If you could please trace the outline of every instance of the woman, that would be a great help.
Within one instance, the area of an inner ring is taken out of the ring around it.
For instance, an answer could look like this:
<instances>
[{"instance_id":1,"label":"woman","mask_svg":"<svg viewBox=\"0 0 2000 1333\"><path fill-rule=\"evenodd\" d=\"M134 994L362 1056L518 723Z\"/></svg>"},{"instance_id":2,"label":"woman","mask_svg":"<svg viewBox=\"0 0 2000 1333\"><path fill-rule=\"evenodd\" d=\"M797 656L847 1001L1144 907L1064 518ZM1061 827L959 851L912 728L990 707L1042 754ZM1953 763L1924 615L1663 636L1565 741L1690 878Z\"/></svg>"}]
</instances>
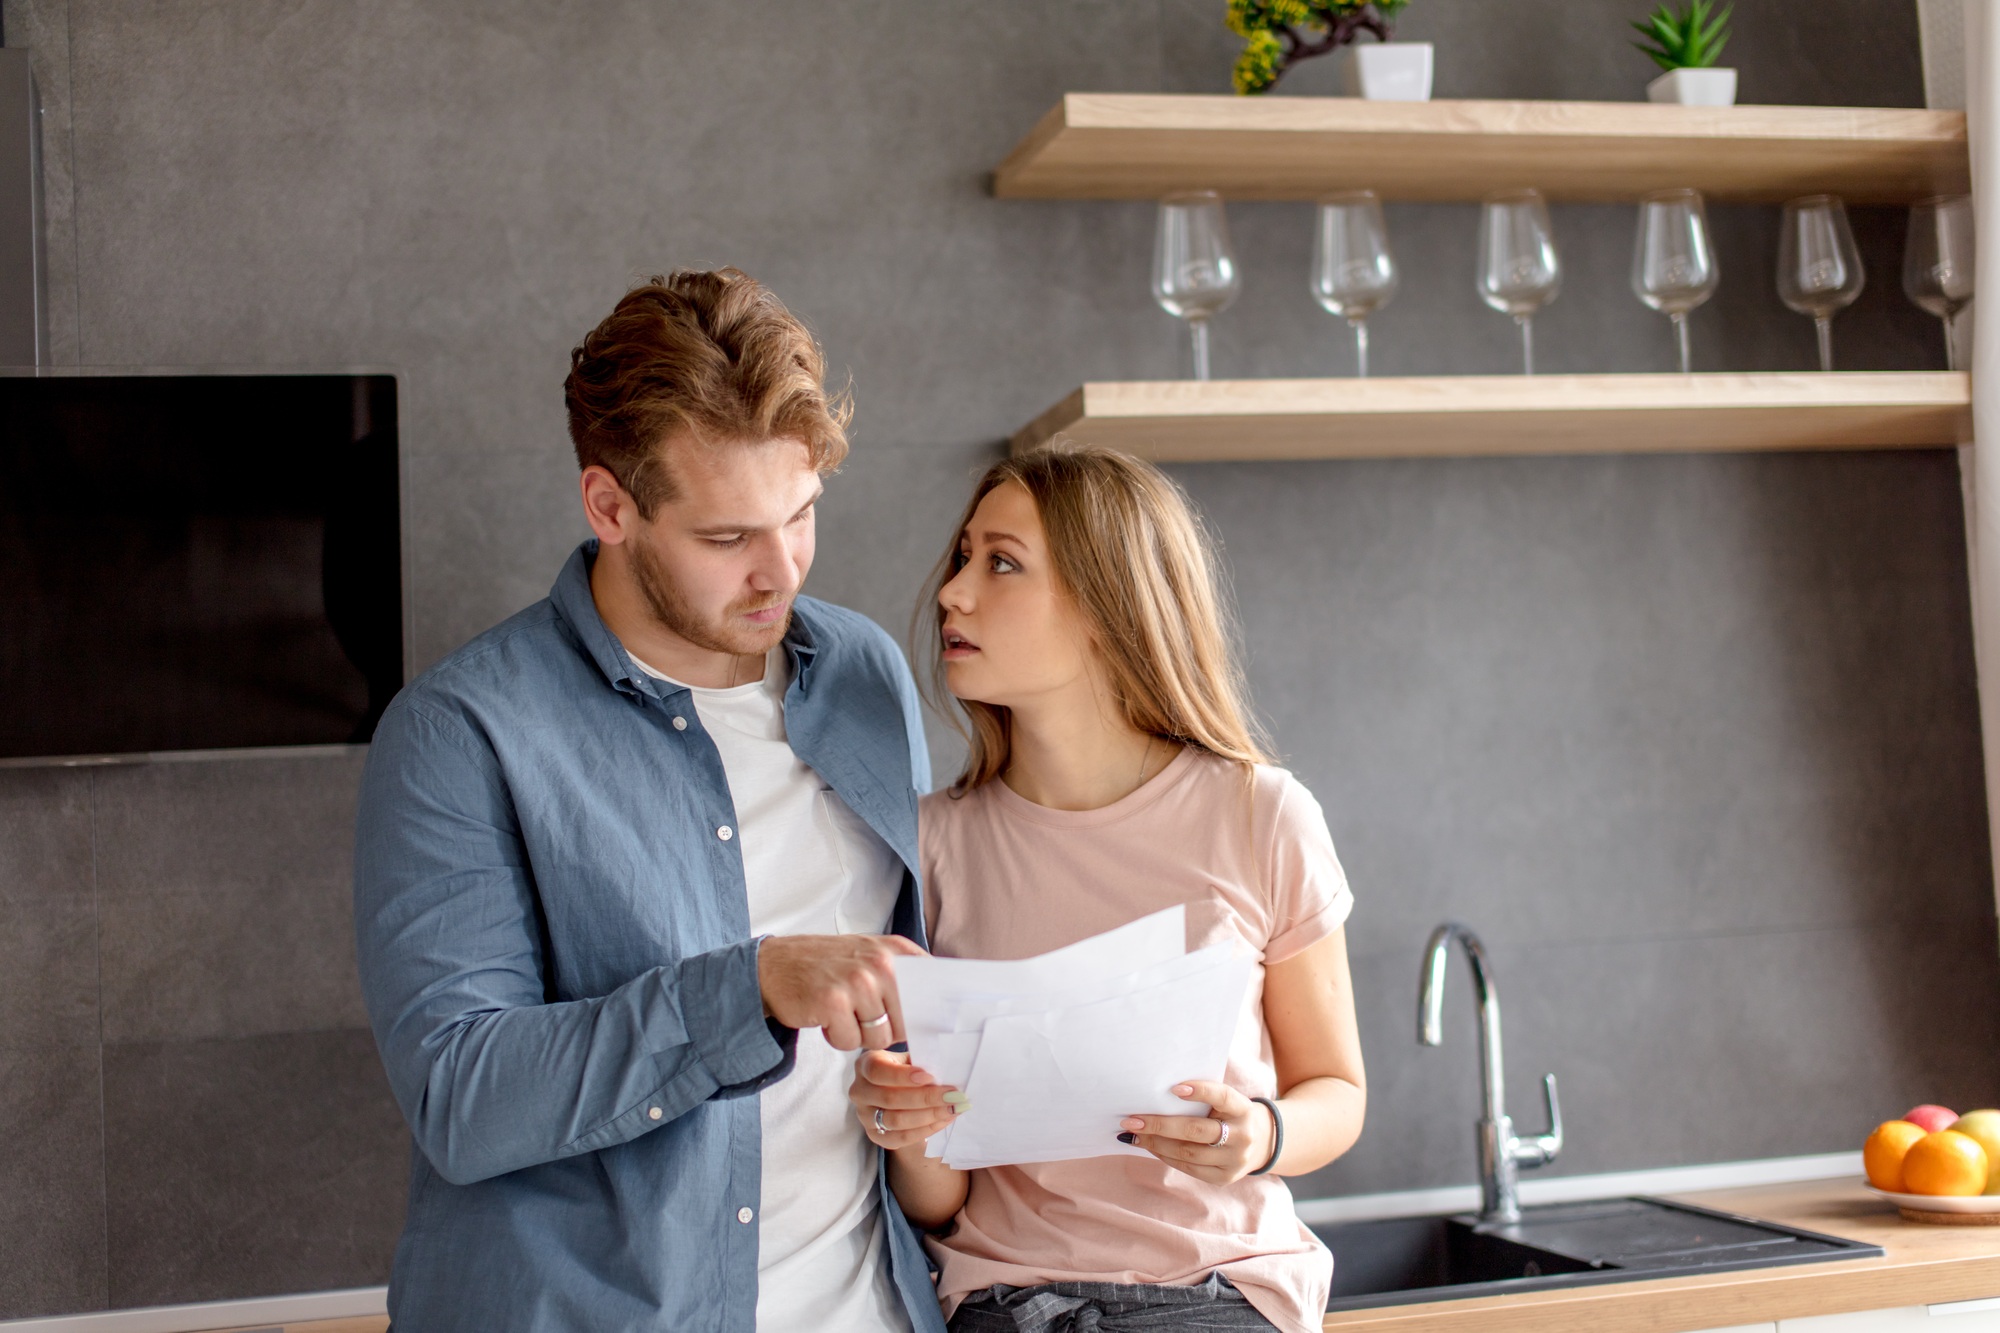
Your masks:
<instances>
[{"instance_id":1,"label":"woman","mask_svg":"<svg viewBox=\"0 0 2000 1333\"><path fill-rule=\"evenodd\" d=\"M1318 1328L1332 1265L1327 1251L1297 1219L1281 1176L1317 1170L1347 1150L1360 1134L1366 1098L1342 927L1352 901L1318 805L1293 776L1271 764L1253 734L1202 531L1177 487L1153 467L1105 449L1056 445L995 465L980 482L936 582L936 674L970 721L968 766L953 787L921 802L920 848L932 947L941 956L1011 958L1037 955L1175 904L1186 903L1189 949L1237 936L1262 955L1223 1080L1175 1085L1188 1114L1130 1116L1117 1137L1150 1153L959 1172L924 1156L924 1141L969 1106L900 1056L878 1051L862 1058L850 1096L871 1138L890 1152L890 1182L940 1264L939 1295L955 1333L1060 1327L1088 1304L1106 1329Z\"/></svg>"}]
</instances>

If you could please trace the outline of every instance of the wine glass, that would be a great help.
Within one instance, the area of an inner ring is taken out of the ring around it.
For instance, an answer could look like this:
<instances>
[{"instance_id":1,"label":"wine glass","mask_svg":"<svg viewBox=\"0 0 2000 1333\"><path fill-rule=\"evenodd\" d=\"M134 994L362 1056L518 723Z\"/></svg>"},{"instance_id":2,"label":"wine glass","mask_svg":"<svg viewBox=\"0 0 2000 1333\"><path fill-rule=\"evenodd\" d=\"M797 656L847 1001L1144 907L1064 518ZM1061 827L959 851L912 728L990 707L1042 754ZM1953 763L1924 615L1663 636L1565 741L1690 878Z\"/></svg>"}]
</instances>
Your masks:
<instances>
[{"instance_id":1,"label":"wine glass","mask_svg":"<svg viewBox=\"0 0 2000 1333\"><path fill-rule=\"evenodd\" d=\"M1489 195L1482 203L1478 282L1480 296L1490 307L1514 317L1522 332L1524 374L1533 374L1532 318L1535 312L1556 298L1560 288L1561 273L1544 198L1536 189L1521 189Z\"/></svg>"},{"instance_id":2,"label":"wine glass","mask_svg":"<svg viewBox=\"0 0 2000 1333\"><path fill-rule=\"evenodd\" d=\"M1231 304L1240 291L1240 279L1230 246L1222 198L1215 191L1176 192L1160 201L1151 287L1156 301L1169 313L1188 322L1192 335L1194 379L1210 379L1207 320Z\"/></svg>"},{"instance_id":3,"label":"wine glass","mask_svg":"<svg viewBox=\"0 0 2000 1333\"><path fill-rule=\"evenodd\" d=\"M1865 284L1865 275L1841 199L1831 195L1814 195L1790 200L1784 206L1777 275L1778 291L1786 307L1815 319L1821 371L1833 370L1831 322L1834 315L1857 299Z\"/></svg>"},{"instance_id":4,"label":"wine glass","mask_svg":"<svg viewBox=\"0 0 2000 1333\"><path fill-rule=\"evenodd\" d=\"M1693 189L1671 189L1648 194L1641 202L1632 271L1632 288L1645 305L1670 316L1676 332L1681 373L1691 372L1691 350L1687 315L1712 295L1719 281L1701 195Z\"/></svg>"},{"instance_id":5,"label":"wine glass","mask_svg":"<svg viewBox=\"0 0 2000 1333\"><path fill-rule=\"evenodd\" d=\"M1366 319L1393 299L1400 282L1378 197L1370 189L1329 196L1318 204L1311 283L1312 294L1328 312L1346 319L1355 332L1358 377L1367 377L1369 348Z\"/></svg>"},{"instance_id":6,"label":"wine glass","mask_svg":"<svg viewBox=\"0 0 2000 1333\"><path fill-rule=\"evenodd\" d=\"M1960 368L1953 320L1974 296L1974 230L1971 198L1963 195L1926 199L1911 207L1903 268L1903 289L1913 304L1943 320L1949 370Z\"/></svg>"}]
</instances>

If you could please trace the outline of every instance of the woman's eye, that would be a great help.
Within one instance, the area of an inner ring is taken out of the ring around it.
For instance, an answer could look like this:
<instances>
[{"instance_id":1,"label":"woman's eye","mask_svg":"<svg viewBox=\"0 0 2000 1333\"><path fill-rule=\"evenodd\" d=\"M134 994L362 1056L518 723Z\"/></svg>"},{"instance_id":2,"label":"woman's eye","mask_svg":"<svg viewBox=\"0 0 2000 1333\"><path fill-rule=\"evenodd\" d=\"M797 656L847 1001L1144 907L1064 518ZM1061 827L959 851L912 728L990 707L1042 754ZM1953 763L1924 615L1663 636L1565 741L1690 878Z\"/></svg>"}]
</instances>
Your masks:
<instances>
[{"instance_id":1,"label":"woman's eye","mask_svg":"<svg viewBox=\"0 0 2000 1333\"><path fill-rule=\"evenodd\" d=\"M993 572L998 573L1014 572L1018 567L1006 556L996 553L991 558L991 565Z\"/></svg>"},{"instance_id":2,"label":"woman's eye","mask_svg":"<svg viewBox=\"0 0 2000 1333\"><path fill-rule=\"evenodd\" d=\"M953 552L951 557L950 568L955 573L963 570L969 562L969 553L963 550Z\"/></svg>"}]
</instances>

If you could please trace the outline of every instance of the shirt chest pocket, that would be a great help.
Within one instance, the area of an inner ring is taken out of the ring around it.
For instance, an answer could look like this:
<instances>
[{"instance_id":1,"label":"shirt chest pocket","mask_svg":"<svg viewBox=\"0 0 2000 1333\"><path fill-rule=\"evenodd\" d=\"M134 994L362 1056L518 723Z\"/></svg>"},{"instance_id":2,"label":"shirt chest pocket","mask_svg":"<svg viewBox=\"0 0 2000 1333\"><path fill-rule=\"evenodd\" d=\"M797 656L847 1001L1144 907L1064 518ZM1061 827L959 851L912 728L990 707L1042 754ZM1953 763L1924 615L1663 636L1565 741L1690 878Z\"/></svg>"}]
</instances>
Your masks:
<instances>
[{"instance_id":1,"label":"shirt chest pocket","mask_svg":"<svg viewBox=\"0 0 2000 1333\"><path fill-rule=\"evenodd\" d=\"M837 929L842 933L884 933L887 929L900 891L903 875L902 863L886 842L829 787L818 791L816 816L838 865L843 884L836 911Z\"/></svg>"}]
</instances>

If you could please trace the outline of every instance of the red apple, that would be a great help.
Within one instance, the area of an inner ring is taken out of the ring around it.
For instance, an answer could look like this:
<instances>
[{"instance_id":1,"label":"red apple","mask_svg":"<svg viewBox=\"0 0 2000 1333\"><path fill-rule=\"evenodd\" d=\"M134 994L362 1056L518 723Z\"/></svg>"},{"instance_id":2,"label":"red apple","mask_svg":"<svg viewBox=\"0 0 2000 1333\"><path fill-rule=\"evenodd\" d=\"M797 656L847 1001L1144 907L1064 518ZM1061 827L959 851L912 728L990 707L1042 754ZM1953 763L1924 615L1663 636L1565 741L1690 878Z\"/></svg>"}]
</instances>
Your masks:
<instances>
[{"instance_id":1,"label":"red apple","mask_svg":"<svg viewBox=\"0 0 2000 1333\"><path fill-rule=\"evenodd\" d=\"M1901 1118L1906 1121L1916 1124L1930 1134L1950 1127L1958 1118L1956 1113L1942 1106L1930 1104L1916 1106Z\"/></svg>"}]
</instances>

